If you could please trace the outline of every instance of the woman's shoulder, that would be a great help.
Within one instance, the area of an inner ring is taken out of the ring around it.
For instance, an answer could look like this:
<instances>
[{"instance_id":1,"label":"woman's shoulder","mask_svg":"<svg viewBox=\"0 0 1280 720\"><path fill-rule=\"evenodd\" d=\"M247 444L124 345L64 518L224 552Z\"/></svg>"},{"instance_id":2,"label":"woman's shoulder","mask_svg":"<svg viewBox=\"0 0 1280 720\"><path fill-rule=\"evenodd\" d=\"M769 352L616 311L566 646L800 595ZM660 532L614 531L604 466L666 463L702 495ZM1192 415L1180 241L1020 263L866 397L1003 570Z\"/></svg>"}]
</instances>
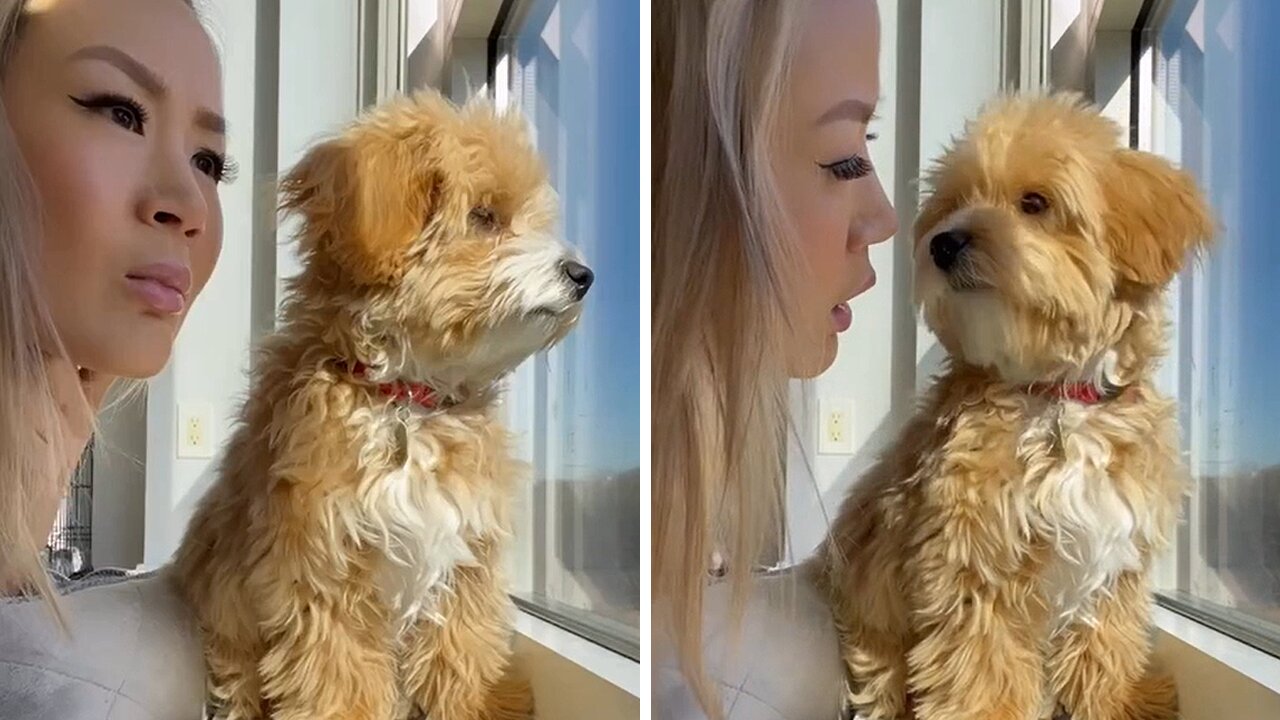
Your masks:
<instances>
[{"instance_id":1,"label":"woman's shoulder","mask_svg":"<svg viewBox=\"0 0 1280 720\"><path fill-rule=\"evenodd\" d=\"M32 600L0 602L0 706L17 717L53 720L124 720L199 716L204 693L204 670L198 630L191 615L163 573L128 576L107 573L60 586L60 594L70 633L63 635L45 604Z\"/></svg>"}]
</instances>

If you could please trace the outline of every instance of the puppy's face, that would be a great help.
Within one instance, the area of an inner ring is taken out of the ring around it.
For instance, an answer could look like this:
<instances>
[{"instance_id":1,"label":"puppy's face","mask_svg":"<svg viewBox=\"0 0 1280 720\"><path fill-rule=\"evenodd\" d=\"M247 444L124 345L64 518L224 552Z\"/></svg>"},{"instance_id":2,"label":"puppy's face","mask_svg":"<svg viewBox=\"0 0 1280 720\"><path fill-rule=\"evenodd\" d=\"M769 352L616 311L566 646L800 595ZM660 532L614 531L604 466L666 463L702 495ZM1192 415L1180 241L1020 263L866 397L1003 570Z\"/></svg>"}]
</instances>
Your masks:
<instances>
[{"instance_id":1,"label":"puppy's face","mask_svg":"<svg viewBox=\"0 0 1280 720\"><path fill-rule=\"evenodd\" d=\"M509 370L529 355L560 340L576 322L593 277L574 250L555 236L556 200L541 161L528 140L523 120L513 114L498 115L485 103L458 109L434 93L391 102L361 119L343 135L314 147L283 182L284 207L303 214L302 247L306 270L298 286L304 301L338 302L360 353L394 374L449 383L482 382Z\"/></svg>"},{"instance_id":2,"label":"puppy's face","mask_svg":"<svg viewBox=\"0 0 1280 720\"><path fill-rule=\"evenodd\" d=\"M1119 127L1069 97L1007 100L981 115L925 176L929 194L915 226L916 299L927 321L949 352L972 364L994 368L1009 382L1083 378L1128 327L1136 312L1177 274L1189 249L1208 241L1213 231L1207 208L1191 178L1155 156L1119 146Z\"/></svg>"}]
</instances>

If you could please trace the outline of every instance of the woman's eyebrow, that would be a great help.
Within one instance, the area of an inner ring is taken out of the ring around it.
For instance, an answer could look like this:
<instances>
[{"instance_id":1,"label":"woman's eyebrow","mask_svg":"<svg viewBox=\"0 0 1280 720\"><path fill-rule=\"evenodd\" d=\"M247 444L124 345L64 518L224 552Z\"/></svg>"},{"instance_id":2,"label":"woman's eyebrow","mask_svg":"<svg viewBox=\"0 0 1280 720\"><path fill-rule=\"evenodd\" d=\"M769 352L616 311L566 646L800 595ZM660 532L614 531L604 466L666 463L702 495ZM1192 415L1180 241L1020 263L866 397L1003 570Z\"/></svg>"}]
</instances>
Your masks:
<instances>
[{"instance_id":1,"label":"woman's eyebrow","mask_svg":"<svg viewBox=\"0 0 1280 720\"><path fill-rule=\"evenodd\" d=\"M196 124L203 129L221 136L225 136L227 129L227 122L224 117L206 108L199 108L196 112Z\"/></svg>"},{"instance_id":2,"label":"woman's eyebrow","mask_svg":"<svg viewBox=\"0 0 1280 720\"><path fill-rule=\"evenodd\" d=\"M82 48L69 55L69 60L99 60L112 65L127 75L147 93L157 99L162 99L168 95L168 88L157 74L142 63L121 49L106 45L95 45ZM226 135L227 123L224 117L206 108L199 108L196 112L195 121L197 126L214 134Z\"/></svg>"},{"instance_id":3,"label":"woman's eyebrow","mask_svg":"<svg viewBox=\"0 0 1280 720\"><path fill-rule=\"evenodd\" d=\"M873 105L862 100L854 98L838 102L821 115L815 124L822 125L841 120L850 120L863 124L868 124L875 116L875 109Z\"/></svg>"},{"instance_id":4,"label":"woman's eyebrow","mask_svg":"<svg viewBox=\"0 0 1280 720\"><path fill-rule=\"evenodd\" d=\"M70 55L68 60L100 60L116 67L127 75L146 92L156 98L162 98L168 94L168 89L158 75L124 51L111 46L95 45L80 49Z\"/></svg>"}]
</instances>

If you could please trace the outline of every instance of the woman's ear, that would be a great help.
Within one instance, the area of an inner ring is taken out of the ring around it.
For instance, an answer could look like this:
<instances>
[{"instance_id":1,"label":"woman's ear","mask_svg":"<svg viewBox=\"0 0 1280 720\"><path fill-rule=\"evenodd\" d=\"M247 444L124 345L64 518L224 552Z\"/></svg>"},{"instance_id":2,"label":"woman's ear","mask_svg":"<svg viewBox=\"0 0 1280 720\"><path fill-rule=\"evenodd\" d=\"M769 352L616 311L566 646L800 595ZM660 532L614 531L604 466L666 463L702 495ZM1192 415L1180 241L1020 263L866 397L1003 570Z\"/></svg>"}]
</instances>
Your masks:
<instances>
[{"instance_id":1,"label":"woman's ear","mask_svg":"<svg viewBox=\"0 0 1280 720\"><path fill-rule=\"evenodd\" d=\"M304 224L301 240L304 257L326 257L359 284L392 284L402 277L410 250L434 210L434 176L412 162L405 149L387 137L362 139L342 136L315 145L281 182L281 210L300 213Z\"/></svg>"},{"instance_id":2,"label":"woman's ear","mask_svg":"<svg viewBox=\"0 0 1280 720\"><path fill-rule=\"evenodd\" d=\"M1123 148L1116 152L1112 166L1103 182L1108 205L1105 221L1106 239L1111 248L1114 265L1126 280L1145 286L1161 286L1172 280L1182 267L1188 251L1204 247L1214 236L1215 230L1210 211L1193 178L1157 155Z\"/></svg>"}]
</instances>

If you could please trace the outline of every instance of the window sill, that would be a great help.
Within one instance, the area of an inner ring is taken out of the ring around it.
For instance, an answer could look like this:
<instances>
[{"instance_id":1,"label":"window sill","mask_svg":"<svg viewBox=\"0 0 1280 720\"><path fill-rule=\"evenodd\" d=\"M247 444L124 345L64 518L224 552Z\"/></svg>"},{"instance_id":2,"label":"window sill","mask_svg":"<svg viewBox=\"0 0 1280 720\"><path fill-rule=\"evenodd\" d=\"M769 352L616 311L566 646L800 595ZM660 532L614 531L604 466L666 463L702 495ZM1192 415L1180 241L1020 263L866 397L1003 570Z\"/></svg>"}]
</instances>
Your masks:
<instances>
[{"instance_id":1,"label":"window sill","mask_svg":"<svg viewBox=\"0 0 1280 720\"><path fill-rule=\"evenodd\" d=\"M1155 660L1160 668L1173 674L1178 687L1181 720L1221 720L1226 717L1259 720L1263 718L1280 718L1280 660L1170 609L1160 607L1155 610L1154 620L1158 630L1155 645Z\"/></svg>"},{"instance_id":2,"label":"window sill","mask_svg":"<svg viewBox=\"0 0 1280 720\"><path fill-rule=\"evenodd\" d=\"M1160 630L1202 653L1228 669L1261 685L1273 693L1280 695L1280 659L1272 656L1198 622L1164 607L1156 607L1154 615L1155 624Z\"/></svg>"},{"instance_id":3,"label":"window sill","mask_svg":"<svg viewBox=\"0 0 1280 720\"><path fill-rule=\"evenodd\" d=\"M516 629L520 635L556 655L570 662L582 671L603 680L619 690L638 700L640 692L640 665L628 658L525 612L519 611L516 617Z\"/></svg>"}]
</instances>

